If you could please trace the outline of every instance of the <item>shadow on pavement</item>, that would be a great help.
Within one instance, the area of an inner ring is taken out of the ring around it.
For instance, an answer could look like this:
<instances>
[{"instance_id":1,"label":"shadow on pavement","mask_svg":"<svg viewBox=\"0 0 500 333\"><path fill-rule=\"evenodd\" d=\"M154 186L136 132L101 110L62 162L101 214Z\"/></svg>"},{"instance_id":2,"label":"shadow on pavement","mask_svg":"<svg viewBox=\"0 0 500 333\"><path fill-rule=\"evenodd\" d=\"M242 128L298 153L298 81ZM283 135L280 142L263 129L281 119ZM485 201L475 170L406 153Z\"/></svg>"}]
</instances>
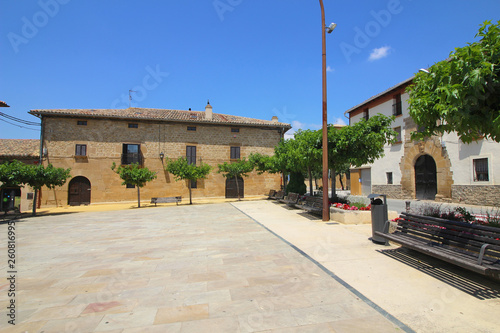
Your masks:
<instances>
[{"instance_id":1,"label":"shadow on pavement","mask_svg":"<svg viewBox=\"0 0 500 333\"><path fill-rule=\"evenodd\" d=\"M500 299L500 284L484 277L478 274L461 269L455 266L406 248L398 248L398 249L376 250L387 256L416 269L449 285L480 300L495 299Z\"/></svg>"}]
</instances>

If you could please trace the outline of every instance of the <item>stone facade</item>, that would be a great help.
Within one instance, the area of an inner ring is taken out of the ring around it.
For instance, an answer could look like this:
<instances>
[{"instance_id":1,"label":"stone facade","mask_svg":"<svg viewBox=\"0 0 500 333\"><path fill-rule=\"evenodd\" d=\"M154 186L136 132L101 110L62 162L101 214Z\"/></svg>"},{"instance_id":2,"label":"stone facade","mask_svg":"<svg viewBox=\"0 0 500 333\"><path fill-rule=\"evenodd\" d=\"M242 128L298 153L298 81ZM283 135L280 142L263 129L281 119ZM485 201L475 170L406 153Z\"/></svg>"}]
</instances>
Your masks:
<instances>
[{"instance_id":1,"label":"stone facade","mask_svg":"<svg viewBox=\"0 0 500 333\"><path fill-rule=\"evenodd\" d=\"M403 199L407 198L404 193L401 185L373 185L372 188L372 192L378 194L383 194L387 195L387 198L399 199Z\"/></svg>"},{"instance_id":2,"label":"stone facade","mask_svg":"<svg viewBox=\"0 0 500 333\"><path fill-rule=\"evenodd\" d=\"M56 167L71 168L71 177L66 185L52 190L43 190L42 205L67 205L69 200L68 185L75 177L86 177L90 183L91 203L127 201L137 200L137 190L122 185L122 179L111 169L112 163L121 164L124 145L139 145L143 166L157 173L157 178L141 189L141 198L146 201L153 197L183 196L187 200L189 193L186 181L175 181L173 176L164 170L167 160L186 156L187 146L196 147L196 161L210 164L213 168L207 179L198 181L196 188L192 189L193 198L202 197L225 197L226 178L217 173L217 165L231 161L231 147L239 147L241 158L247 158L252 153L272 155L276 146L290 125L269 122L261 126L253 124L235 123L194 122L170 120L128 119L112 118L103 116L89 118L79 111L80 117L74 114L61 116L41 112L43 116L44 146L47 152L43 163L51 163ZM280 175L262 174L252 173L244 181L244 195L263 195L268 193L270 189L279 189L281 180ZM86 156L76 156L76 145L86 145Z\"/></svg>"},{"instance_id":3,"label":"stone facade","mask_svg":"<svg viewBox=\"0 0 500 333\"><path fill-rule=\"evenodd\" d=\"M470 204L484 206L491 206L500 207L500 185L453 185L451 189L452 191L452 198L453 202L460 203L464 202Z\"/></svg>"}]
</instances>

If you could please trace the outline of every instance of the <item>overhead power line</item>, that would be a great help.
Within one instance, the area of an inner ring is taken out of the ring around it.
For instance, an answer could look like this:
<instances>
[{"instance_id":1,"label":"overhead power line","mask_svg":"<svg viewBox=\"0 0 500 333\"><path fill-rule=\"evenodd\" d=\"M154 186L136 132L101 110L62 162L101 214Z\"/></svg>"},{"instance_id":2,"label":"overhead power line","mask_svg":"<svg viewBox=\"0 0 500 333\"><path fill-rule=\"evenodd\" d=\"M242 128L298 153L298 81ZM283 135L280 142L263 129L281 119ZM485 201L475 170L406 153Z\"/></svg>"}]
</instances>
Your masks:
<instances>
[{"instance_id":1,"label":"overhead power line","mask_svg":"<svg viewBox=\"0 0 500 333\"><path fill-rule=\"evenodd\" d=\"M18 127L26 129L35 131L39 131L38 129L30 128L23 126L13 123L10 122L6 120L2 119L0 119L0 121L2 121L12 125Z\"/></svg>"},{"instance_id":2,"label":"overhead power line","mask_svg":"<svg viewBox=\"0 0 500 333\"><path fill-rule=\"evenodd\" d=\"M40 126L40 123L33 122L18 118L8 115L2 112L0 112L0 116L2 116L13 121L19 122L20 123L31 126Z\"/></svg>"}]
</instances>

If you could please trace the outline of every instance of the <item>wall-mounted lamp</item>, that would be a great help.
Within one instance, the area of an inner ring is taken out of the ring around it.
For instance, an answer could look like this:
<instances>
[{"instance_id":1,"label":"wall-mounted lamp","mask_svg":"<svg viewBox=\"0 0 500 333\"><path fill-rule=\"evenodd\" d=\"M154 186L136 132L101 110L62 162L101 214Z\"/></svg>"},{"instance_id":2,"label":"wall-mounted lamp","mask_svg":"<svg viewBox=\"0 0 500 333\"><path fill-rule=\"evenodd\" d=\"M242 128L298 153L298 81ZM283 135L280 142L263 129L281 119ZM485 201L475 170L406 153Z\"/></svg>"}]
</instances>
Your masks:
<instances>
[{"instance_id":1,"label":"wall-mounted lamp","mask_svg":"<svg viewBox=\"0 0 500 333\"><path fill-rule=\"evenodd\" d=\"M430 71L426 69L422 68L418 71L421 72L428 74L430 73Z\"/></svg>"},{"instance_id":2,"label":"wall-mounted lamp","mask_svg":"<svg viewBox=\"0 0 500 333\"><path fill-rule=\"evenodd\" d=\"M162 151L159 155L162 162L163 162L163 160L165 156L163 152Z\"/></svg>"}]
</instances>

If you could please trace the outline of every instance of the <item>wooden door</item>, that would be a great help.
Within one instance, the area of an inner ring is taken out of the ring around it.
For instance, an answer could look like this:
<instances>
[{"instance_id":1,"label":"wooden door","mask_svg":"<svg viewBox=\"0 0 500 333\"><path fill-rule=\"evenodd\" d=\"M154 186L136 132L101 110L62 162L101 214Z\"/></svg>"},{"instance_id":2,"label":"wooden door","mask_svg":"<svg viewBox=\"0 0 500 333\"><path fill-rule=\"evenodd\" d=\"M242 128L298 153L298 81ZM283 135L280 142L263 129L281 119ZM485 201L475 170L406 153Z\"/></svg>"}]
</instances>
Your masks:
<instances>
[{"instance_id":1,"label":"wooden door","mask_svg":"<svg viewBox=\"0 0 500 333\"><path fill-rule=\"evenodd\" d=\"M91 186L90 182L87 178L79 176L74 178L70 181L69 186L68 202L70 206L86 205L90 204L91 198Z\"/></svg>"},{"instance_id":2,"label":"wooden door","mask_svg":"<svg viewBox=\"0 0 500 333\"><path fill-rule=\"evenodd\" d=\"M415 164L415 175L416 197L417 199L426 200L434 200L437 193L437 181L436 164L433 158L429 155L421 155L417 160Z\"/></svg>"},{"instance_id":3,"label":"wooden door","mask_svg":"<svg viewBox=\"0 0 500 333\"><path fill-rule=\"evenodd\" d=\"M238 198L238 193L236 182L235 177L226 179L226 198ZM238 184L240 196L239 197L242 198L244 197L244 182L242 178L238 178Z\"/></svg>"}]
</instances>

